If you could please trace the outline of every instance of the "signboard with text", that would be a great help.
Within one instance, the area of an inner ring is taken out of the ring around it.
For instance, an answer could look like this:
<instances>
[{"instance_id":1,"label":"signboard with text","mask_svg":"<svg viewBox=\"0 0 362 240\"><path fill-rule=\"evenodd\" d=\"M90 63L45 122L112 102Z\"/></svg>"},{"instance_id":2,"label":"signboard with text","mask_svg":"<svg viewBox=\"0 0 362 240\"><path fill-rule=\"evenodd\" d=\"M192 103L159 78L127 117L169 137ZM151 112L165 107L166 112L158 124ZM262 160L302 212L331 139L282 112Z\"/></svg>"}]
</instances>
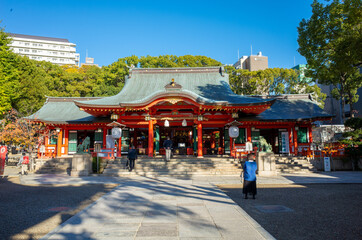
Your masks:
<instances>
[{"instance_id":1,"label":"signboard with text","mask_svg":"<svg viewBox=\"0 0 362 240\"><path fill-rule=\"evenodd\" d=\"M331 171L330 161L330 157L324 157L324 170L327 171Z\"/></svg>"}]
</instances>

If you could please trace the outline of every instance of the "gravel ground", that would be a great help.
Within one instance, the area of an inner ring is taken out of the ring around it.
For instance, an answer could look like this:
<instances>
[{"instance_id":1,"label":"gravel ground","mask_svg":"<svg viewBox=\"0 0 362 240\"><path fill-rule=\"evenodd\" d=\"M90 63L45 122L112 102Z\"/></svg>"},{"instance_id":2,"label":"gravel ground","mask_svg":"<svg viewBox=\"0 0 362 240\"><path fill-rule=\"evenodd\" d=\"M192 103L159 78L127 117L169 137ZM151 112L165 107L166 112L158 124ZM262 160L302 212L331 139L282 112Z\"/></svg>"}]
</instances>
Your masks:
<instances>
[{"instance_id":1,"label":"gravel ground","mask_svg":"<svg viewBox=\"0 0 362 240\"><path fill-rule=\"evenodd\" d=\"M256 200L250 199L243 199L241 185L220 185L219 187L256 221L277 239L281 240L318 239L362 239L362 227L361 223L362 215L362 184L307 184L303 185L258 185L258 192Z\"/></svg>"},{"instance_id":2,"label":"gravel ground","mask_svg":"<svg viewBox=\"0 0 362 240\"><path fill-rule=\"evenodd\" d=\"M0 239L38 239L43 236L87 206L112 189L117 185L102 185L98 184L88 185L79 185L63 186L39 185L20 185L18 177L0 178Z\"/></svg>"}]
</instances>

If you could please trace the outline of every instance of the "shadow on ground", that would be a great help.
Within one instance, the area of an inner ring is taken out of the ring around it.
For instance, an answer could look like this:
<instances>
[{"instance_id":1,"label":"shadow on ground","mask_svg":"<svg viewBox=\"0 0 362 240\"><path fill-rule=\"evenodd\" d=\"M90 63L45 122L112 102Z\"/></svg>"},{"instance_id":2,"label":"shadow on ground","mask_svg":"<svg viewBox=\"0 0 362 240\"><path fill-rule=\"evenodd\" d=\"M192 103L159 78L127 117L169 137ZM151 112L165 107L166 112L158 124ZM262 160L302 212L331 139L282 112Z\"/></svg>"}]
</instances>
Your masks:
<instances>
[{"instance_id":1,"label":"shadow on ground","mask_svg":"<svg viewBox=\"0 0 362 240\"><path fill-rule=\"evenodd\" d=\"M65 221L101 196L113 189L117 185L105 185L101 184L97 185L60 186L50 185L21 185L18 177L2 177L0 181L0 239L38 239L46 234L61 223Z\"/></svg>"},{"instance_id":2,"label":"shadow on ground","mask_svg":"<svg viewBox=\"0 0 362 240\"><path fill-rule=\"evenodd\" d=\"M142 222L124 222L131 228L137 226L137 231L131 230L122 233L142 237L147 237L153 234L153 228L162 226L165 237L177 237L177 216L182 216L183 224L199 230L200 235L206 235L213 231L218 231L215 227L215 223L208 218L209 214L202 202L207 201L213 204L234 204L221 190L207 185L177 184L177 181L189 181L187 180L176 180L170 181L150 178L134 179L123 179L113 191L103 196L102 201L94 202L96 198L112 190L115 185L94 184L78 185L21 185L18 178L2 178L0 184L0 239L37 239L45 235L63 222L67 221L67 229L73 229L81 225L81 230L75 232L69 231L62 231L56 234L62 239L92 239L100 237L107 237L110 228L119 228L123 220L142 218ZM92 210L83 212L70 219L79 209L88 206ZM164 219L167 224L159 224L160 219ZM99 226L94 224L97 220L101 220ZM176 205L176 197L179 202ZM175 205L169 203L174 201ZM158 222L154 222L156 218Z\"/></svg>"},{"instance_id":3,"label":"shadow on ground","mask_svg":"<svg viewBox=\"0 0 362 240\"><path fill-rule=\"evenodd\" d=\"M360 223L362 210L362 184L298 184L282 185L258 185L258 192L256 200L248 199L243 199L242 192L242 185L220 185L219 187L256 221L277 239L282 240L297 239L362 239L362 227Z\"/></svg>"}]
</instances>

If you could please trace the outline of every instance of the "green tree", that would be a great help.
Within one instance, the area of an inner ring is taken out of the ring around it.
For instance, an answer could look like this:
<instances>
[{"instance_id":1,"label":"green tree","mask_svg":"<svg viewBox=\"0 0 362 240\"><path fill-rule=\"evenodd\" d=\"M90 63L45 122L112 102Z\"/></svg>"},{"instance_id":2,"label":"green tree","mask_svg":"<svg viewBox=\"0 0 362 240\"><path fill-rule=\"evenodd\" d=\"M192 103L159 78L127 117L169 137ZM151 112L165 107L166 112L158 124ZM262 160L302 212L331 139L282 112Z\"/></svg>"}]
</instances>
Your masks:
<instances>
[{"instance_id":1,"label":"green tree","mask_svg":"<svg viewBox=\"0 0 362 240\"><path fill-rule=\"evenodd\" d=\"M19 112L24 113L29 112L29 108L35 111L41 107L45 99L44 93L46 92L46 88L44 85L42 71L40 71L34 61L16 54L11 51L8 46L11 40L8 35L4 31L4 29L0 29L0 104L0 110L3 114L13 108L17 109Z\"/></svg>"},{"instance_id":2,"label":"green tree","mask_svg":"<svg viewBox=\"0 0 362 240\"><path fill-rule=\"evenodd\" d=\"M361 75L358 68L362 63L362 36L361 32L362 14L362 2L359 0L339 0L327 1L329 4L324 4L315 0L312 5L312 17L308 20L304 19L299 23L298 32L299 53L305 57L307 61L309 69L306 74L320 83L328 85L331 84L335 87L332 93L333 97L342 100L343 112L346 100L350 106L352 118L354 111L353 105L358 99L356 93L358 88L362 86L362 82Z\"/></svg>"},{"instance_id":3,"label":"green tree","mask_svg":"<svg viewBox=\"0 0 362 240\"><path fill-rule=\"evenodd\" d=\"M345 126L350 130L344 133L343 132L343 137L345 137L346 138L340 141L340 142L348 146L344 149L346 149L346 153L349 157L353 164L353 169L358 169L358 165L360 158L361 160L362 152L362 118L350 118L345 122Z\"/></svg>"},{"instance_id":4,"label":"green tree","mask_svg":"<svg viewBox=\"0 0 362 240\"><path fill-rule=\"evenodd\" d=\"M0 28L0 113L3 115L12 108L12 103L13 99L15 99L18 94L13 89L16 88L18 76L18 72L12 63L16 61L17 55L10 51L8 45L12 40L8 38L8 34L5 33L3 28Z\"/></svg>"},{"instance_id":5,"label":"green tree","mask_svg":"<svg viewBox=\"0 0 362 240\"><path fill-rule=\"evenodd\" d=\"M204 56L195 56L191 55L179 56L180 57L173 55L160 55L162 56L155 57L151 56L141 57L139 61L140 65L140 67L145 68L164 68L187 67L199 67L215 66L219 66L223 65L219 62L211 58Z\"/></svg>"},{"instance_id":6,"label":"green tree","mask_svg":"<svg viewBox=\"0 0 362 240\"><path fill-rule=\"evenodd\" d=\"M298 72L292 69L271 68L257 71L250 71L242 69L237 70L233 67L227 65L226 69L229 74L229 80L231 88L236 94L245 95L270 95L293 94L310 94L314 100L322 107L324 106L324 102L326 95L322 93L320 88L314 83L310 83L307 78L301 79L298 76Z\"/></svg>"}]
</instances>

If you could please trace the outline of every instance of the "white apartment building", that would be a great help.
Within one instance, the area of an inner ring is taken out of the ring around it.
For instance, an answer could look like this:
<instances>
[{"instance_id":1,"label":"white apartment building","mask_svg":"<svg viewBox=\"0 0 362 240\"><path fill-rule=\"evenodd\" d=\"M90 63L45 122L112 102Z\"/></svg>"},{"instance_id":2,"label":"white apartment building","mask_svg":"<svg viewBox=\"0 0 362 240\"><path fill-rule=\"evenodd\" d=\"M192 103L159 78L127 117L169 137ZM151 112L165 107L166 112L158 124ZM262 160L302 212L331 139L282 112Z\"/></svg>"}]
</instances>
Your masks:
<instances>
[{"instance_id":1,"label":"white apartment building","mask_svg":"<svg viewBox=\"0 0 362 240\"><path fill-rule=\"evenodd\" d=\"M13 52L20 55L29 57L31 59L41 61L47 61L55 64L62 65L74 65L79 66L80 61L80 57L79 53L76 53L76 44L70 43L68 39L46 37L18 34L9 33L9 35L12 39L12 41L9 45Z\"/></svg>"}]
</instances>

